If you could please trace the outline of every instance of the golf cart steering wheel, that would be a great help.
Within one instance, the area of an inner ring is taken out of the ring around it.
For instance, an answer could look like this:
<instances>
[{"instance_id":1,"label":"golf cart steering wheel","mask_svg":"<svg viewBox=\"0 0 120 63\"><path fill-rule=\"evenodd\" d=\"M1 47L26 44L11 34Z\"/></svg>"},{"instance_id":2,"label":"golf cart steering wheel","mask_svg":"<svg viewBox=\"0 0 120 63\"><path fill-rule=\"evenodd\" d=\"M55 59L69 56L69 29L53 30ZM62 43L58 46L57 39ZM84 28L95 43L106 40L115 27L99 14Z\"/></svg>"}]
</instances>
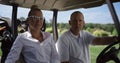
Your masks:
<instances>
[{"instance_id":1,"label":"golf cart steering wheel","mask_svg":"<svg viewBox=\"0 0 120 63\"><path fill-rule=\"evenodd\" d=\"M120 51L120 46L120 42L113 42L104 49L102 51L98 56L96 62L97 63L105 63L111 60L115 62L116 63L120 63L120 58L119 60L118 54ZM115 46L116 45L119 44L118 46L119 46L117 49Z\"/></svg>"}]
</instances>

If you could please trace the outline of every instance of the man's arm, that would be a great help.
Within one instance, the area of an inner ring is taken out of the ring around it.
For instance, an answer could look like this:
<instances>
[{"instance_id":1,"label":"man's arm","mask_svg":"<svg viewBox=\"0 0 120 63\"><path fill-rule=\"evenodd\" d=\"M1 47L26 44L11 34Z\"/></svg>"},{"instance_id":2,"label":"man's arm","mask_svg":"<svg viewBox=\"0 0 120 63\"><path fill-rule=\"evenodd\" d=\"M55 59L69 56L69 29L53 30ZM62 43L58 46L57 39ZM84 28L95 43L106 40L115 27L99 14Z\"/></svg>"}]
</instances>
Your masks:
<instances>
[{"instance_id":1,"label":"man's arm","mask_svg":"<svg viewBox=\"0 0 120 63\"><path fill-rule=\"evenodd\" d=\"M99 45L105 45L109 44L113 42L120 41L120 37L114 36L110 37L97 37L93 40L92 44Z\"/></svg>"}]
</instances>

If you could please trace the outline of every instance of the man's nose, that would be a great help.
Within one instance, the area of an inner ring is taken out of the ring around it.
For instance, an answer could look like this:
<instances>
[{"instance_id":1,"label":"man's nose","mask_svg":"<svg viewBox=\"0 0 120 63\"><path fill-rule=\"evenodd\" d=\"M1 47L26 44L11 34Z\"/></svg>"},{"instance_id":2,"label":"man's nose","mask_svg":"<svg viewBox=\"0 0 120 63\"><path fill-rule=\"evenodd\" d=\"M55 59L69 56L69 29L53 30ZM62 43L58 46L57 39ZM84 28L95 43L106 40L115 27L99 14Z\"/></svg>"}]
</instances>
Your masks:
<instances>
[{"instance_id":1,"label":"man's nose","mask_svg":"<svg viewBox=\"0 0 120 63\"><path fill-rule=\"evenodd\" d=\"M81 21L79 20L77 20L77 24L81 24Z\"/></svg>"}]
</instances>

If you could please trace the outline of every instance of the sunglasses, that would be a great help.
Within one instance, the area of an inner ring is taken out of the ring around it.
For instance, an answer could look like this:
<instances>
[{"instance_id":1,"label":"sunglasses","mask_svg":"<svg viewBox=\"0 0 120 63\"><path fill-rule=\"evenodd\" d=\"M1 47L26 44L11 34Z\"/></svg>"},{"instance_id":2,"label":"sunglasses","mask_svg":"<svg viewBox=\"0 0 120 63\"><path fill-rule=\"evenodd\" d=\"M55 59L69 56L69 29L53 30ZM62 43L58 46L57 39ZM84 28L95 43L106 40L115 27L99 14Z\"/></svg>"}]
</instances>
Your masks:
<instances>
[{"instance_id":1,"label":"sunglasses","mask_svg":"<svg viewBox=\"0 0 120 63\"><path fill-rule=\"evenodd\" d=\"M31 18L35 20L39 20L40 21L45 19L42 17L34 16L30 16L27 18Z\"/></svg>"}]
</instances>

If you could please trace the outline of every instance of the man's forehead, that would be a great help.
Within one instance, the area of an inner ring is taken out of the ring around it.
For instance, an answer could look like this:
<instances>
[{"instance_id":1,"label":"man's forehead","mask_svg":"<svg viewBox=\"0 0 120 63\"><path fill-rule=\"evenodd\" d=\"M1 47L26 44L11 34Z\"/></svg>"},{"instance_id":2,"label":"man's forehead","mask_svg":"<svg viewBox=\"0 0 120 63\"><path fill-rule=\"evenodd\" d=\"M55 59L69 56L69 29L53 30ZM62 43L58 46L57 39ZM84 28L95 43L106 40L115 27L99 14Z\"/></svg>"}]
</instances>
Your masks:
<instances>
[{"instance_id":1,"label":"man's forehead","mask_svg":"<svg viewBox=\"0 0 120 63\"><path fill-rule=\"evenodd\" d=\"M70 16L80 16L84 14L78 13L74 13Z\"/></svg>"},{"instance_id":2,"label":"man's forehead","mask_svg":"<svg viewBox=\"0 0 120 63\"><path fill-rule=\"evenodd\" d=\"M42 16L42 11L38 10L31 10L29 14L29 16L32 15L38 15Z\"/></svg>"},{"instance_id":3,"label":"man's forehead","mask_svg":"<svg viewBox=\"0 0 120 63\"><path fill-rule=\"evenodd\" d=\"M84 16L82 14L78 13L76 14L71 15L71 19L79 18L83 18Z\"/></svg>"}]
</instances>

